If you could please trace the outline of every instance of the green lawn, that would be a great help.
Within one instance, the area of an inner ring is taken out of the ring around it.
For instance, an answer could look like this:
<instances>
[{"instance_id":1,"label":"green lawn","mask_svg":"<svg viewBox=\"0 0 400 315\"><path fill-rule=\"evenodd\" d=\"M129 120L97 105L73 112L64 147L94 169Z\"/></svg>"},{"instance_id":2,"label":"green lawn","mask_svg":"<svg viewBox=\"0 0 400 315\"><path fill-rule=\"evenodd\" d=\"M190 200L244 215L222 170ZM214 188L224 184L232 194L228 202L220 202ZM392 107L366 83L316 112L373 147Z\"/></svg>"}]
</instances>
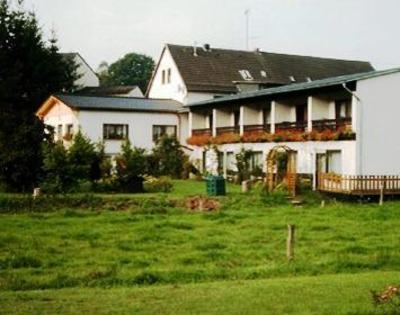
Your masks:
<instances>
[{"instance_id":1,"label":"green lawn","mask_svg":"<svg viewBox=\"0 0 400 315\"><path fill-rule=\"evenodd\" d=\"M380 289L389 283L398 283L400 278L400 272L373 272L350 275L327 275L316 277L294 277L265 280L225 281L196 284L137 287L119 287L106 289L100 288L82 288L19 292L5 292L0 298L1 307L4 314L19 314L23 313L44 314L186 314L327 314L386 314L387 308L377 308L371 301L370 289Z\"/></svg>"},{"instance_id":2,"label":"green lawn","mask_svg":"<svg viewBox=\"0 0 400 315\"><path fill-rule=\"evenodd\" d=\"M294 207L281 198L262 197L258 192L242 195L238 186L228 186L229 195L220 199L222 206L220 211L209 213L192 213L184 209L181 202L168 202L169 197L175 199L204 192L204 182L177 181L174 192L168 195L144 194L128 197L141 199L141 203L122 206L123 195L103 196L114 203L111 210L60 209L56 212L7 214L0 215L0 312L38 312L42 307L51 313L58 309L70 314L81 307L92 313L137 310L149 313L164 310L170 313L179 312L225 311L230 313L237 308L237 313L269 311L273 313L318 313L318 307L327 314L333 306L336 313L373 311L368 289L378 290L391 283L400 283L400 228L400 202L388 202L384 205L328 202L323 209L314 199L307 198L303 207ZM288 263L285 257L286 227L288 223L297 225L295 261Z\"/></svg>"}]
</instances>

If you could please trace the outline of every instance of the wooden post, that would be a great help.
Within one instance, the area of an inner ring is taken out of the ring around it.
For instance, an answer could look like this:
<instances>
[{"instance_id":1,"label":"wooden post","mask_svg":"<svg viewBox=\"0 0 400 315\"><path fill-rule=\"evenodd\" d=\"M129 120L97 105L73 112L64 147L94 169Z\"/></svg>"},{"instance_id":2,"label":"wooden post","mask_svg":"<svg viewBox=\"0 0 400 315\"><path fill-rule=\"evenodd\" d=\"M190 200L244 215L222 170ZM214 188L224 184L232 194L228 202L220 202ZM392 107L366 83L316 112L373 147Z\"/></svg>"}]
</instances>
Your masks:
<instances>
[{"instance_id":1,"label":"wooden post","mask_svg":"<svg viewBox=\"0 0 400 315\"><path fill-rule=\"evenodd\" d=\"M250 181L248 180L244 180L246 181L242 181L242 193L246 193L249 192L250 188Z\"/></svg>"},{"instance_id":2,"label":"wooden post","mask_svg":"<svg viewBox=\"0 0 400 315\"><path fill-rule=\"evenodd\" d=\"M39 188L34 188L33 193L33 199L34 199L38 198L41 194L41 189Z\"/></svg>"},{"instance_id":3,"label":"wooden post","mask_svg":"<svg viewBox=\"0 0 400 315\"><path fill-rule=\"evenodd\" d=\"M295 234L295 225L288 224L288 228L287 247L287 257L288 261L292 261L294 258L294 252Z\"/></svg>"},{"instance_id":4,"label":"wooden post","mask_svg":"<svg viewBox=\"0 0 400 315\"><path fill-rule=\"evenodd\" d=\"M380 192L379 205L381 206L383 205L384 197L384 186L382 182L380 185Z\"/></svg>"}]
</instances>

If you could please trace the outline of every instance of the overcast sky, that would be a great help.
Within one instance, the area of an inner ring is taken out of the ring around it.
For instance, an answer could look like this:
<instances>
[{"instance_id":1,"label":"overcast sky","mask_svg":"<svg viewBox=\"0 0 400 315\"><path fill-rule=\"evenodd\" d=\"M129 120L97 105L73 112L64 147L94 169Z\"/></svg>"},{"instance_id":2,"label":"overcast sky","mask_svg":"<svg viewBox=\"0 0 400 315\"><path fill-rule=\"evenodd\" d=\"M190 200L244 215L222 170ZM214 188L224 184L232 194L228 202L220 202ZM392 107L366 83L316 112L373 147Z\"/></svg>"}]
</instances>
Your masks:
<instances>
[{"instance_id":1,"label":"overcast sky","mask_svg":"<svg viewBox=\"0 0 400 315\"><path fill-rule=\"evenodd\" d=\"M195 0L25 0L25 6L35 11L46 36L53 27L56 31L62 52L79 51L94 69L102 61L112 62L129 52L145 53L157 60L164 43L191 45L196 41L200 45L204 43L210 43L212 47L246 49L245 10L250 9L250 49L258 47L266 51L351 59L370 60L377 69L400 66L400 0Z\"/></svg>"}]
</instances>

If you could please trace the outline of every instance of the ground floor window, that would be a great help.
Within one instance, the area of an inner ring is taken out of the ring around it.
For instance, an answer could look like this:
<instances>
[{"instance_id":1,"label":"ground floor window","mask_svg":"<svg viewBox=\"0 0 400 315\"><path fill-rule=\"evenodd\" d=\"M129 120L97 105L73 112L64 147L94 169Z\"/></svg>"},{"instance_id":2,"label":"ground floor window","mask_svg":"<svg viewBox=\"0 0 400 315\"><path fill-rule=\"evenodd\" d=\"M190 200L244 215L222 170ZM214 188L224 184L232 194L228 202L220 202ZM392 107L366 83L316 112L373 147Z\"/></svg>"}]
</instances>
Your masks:
<instances>
[{"instance_id":1,"label":"ground floor window","mask_svg":"<svg viewBox=\"0 0 400 315\"><path fill-rule=\"evenodd\" d=\"M237 169L236 165L236 161L235 157L234 152L227 152L226 155L226 162L227 166L226 167L227 171L235 171Z\"/></svg>"},{"instance_id":2,"label":"ground floor window","mask_svg":"<svg viewBox=\"0 0 400 315\"><path fill-rule=\"evenodd\" d=\"M127 139L128 137L129 129L127 124L103 124L103 139L110 140L118 140Z\"/></svg>"},{"instance_id":3,"label":"ground floor window","mask_svg":"<svg viewBox=\"0 0 400 315\"><path fill-rule=\"evenodd\" d=\"M156 141L163 136L174 137L176 138L177 134L177 126L175 125L153 125L153 141Z\"/></svg>"},{"instance_id":4,"label":"ground floor window","mask_svg":"<svg viewBox=\"0 0 400 315\"><path fill-rule=\"evenodd\" d=\"M249 158L249 165L250 171L254 171L261 170L262 172L263 160L263 152L261 151L252 151Z\"/></svg>"},{"instance_id":5,"label":"ground floor window","mask_svg":"<svg viewBox=\"0 0 400 315\"><path fill-rule=\"evenodd\" d=\"M328 173L336 173L341 174L342 172L342 154L340 150L331 150L326 152L326 168Z\"/></svg>"}]
</instances>

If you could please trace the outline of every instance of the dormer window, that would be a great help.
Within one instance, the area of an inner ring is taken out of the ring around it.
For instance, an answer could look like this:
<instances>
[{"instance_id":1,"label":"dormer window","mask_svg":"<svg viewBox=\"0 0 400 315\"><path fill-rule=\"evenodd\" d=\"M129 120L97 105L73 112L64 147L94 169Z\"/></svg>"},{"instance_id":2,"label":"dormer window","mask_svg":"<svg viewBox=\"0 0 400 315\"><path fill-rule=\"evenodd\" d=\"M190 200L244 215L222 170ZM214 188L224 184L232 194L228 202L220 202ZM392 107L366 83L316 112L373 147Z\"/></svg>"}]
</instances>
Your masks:
<instances>
[{"instance_id":1,"label":"dormer window","mask_svg":"<svg viewBox=\"0 0 400 315\"><path fill-rule=\"evenodd\" d=\"M254 79L248 70L239 70L239 72L243 79L247 81L251 81L254 80Z\"/></svg>"}]
</instances>

